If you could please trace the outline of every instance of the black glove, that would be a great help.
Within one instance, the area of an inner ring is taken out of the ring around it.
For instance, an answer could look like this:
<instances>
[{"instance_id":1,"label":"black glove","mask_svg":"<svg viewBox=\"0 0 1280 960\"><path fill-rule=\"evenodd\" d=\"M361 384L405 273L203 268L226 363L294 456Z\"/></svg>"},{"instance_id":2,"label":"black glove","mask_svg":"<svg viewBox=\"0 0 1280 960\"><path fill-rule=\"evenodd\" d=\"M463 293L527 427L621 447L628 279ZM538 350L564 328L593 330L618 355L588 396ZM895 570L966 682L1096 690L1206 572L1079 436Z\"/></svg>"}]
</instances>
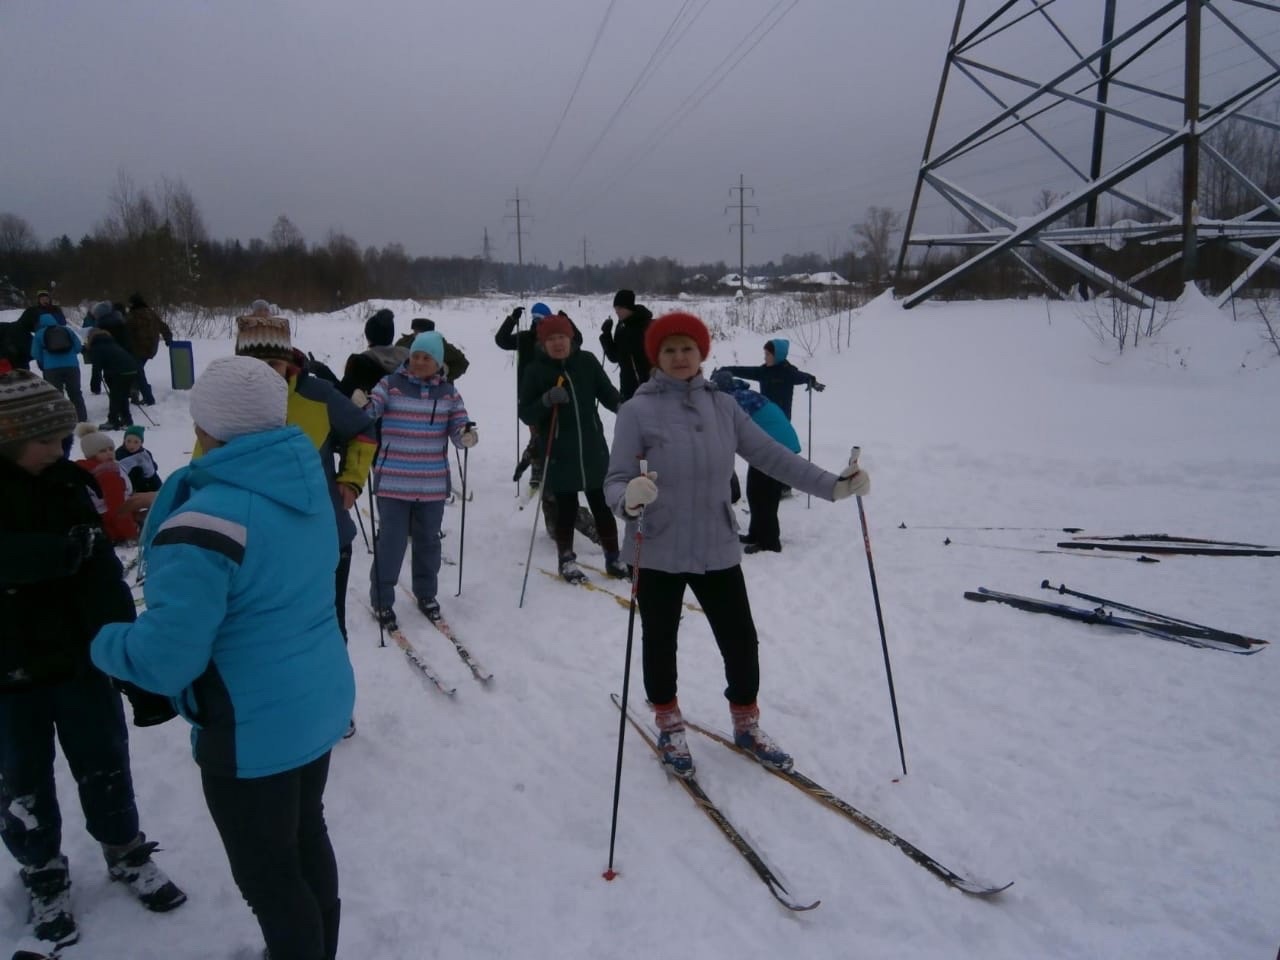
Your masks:
<instances>
[{"instance_id":1,"label":"black glove","mask_svg":"<svg viewBox=\"0 0 1280 960\"><path fill-rule=\"evenodd\" d=\"M509 321L514 319L517 323L523 314L524 310L524 306L517 306L508 317Z\"/></svg>"},{"instance_id":2,"label":"black glove","mask_svg":"<svg viewBox=\"0 0 1280 960\"><path fill-rule=\"evenodd\" d=\"M92 556L99 542L106 537L100 528L87 524L82 524L72 527L67 534L67 567L71 573L77 572L84 561Z\"/></svg>"},{"instance_id":3,"label":"black glove","mask_svg":"<svg viewBox=\"0 0 1280 960\"><path fill-rule=\"evenodd\" d=\"M602 331L605 335L610 334L613 326L613 318L611 317L605 320L602 326Z\"/></svg>"},{"instance_id":4,"label":"black glove","mask_svg":"<svg viewBox=\"0 0 1280 960\"><path fill-rule=\"evenodd\" d=\"M551 388L543 394L542 399L543 404L549 407L557 405L564 404L569 402L569 396L568 391L563 387L558 385Z\"/></svg>"},{"instance_id":5,"label":"black glove","mask_svg":"<svg viewBox=\"0 0 1280 960\"><path fill-rule=\"evenodd\" d=\"M814 379L811 383L812 389L818 392L822 392L826 389L825 385L821 383Z\"/></svg>"},{"instance_id":6,"label":"black glove","mask_svg":"<svg viewBox=\"0 0 1280 960\"><path fill-rule=\"evenodd\" d=\"M158 725L178 716L169 698L143 689L127 681L115 680L115 684L130 703L133 715L133 725L138 728Z\"/></svg>"}]
</instances>

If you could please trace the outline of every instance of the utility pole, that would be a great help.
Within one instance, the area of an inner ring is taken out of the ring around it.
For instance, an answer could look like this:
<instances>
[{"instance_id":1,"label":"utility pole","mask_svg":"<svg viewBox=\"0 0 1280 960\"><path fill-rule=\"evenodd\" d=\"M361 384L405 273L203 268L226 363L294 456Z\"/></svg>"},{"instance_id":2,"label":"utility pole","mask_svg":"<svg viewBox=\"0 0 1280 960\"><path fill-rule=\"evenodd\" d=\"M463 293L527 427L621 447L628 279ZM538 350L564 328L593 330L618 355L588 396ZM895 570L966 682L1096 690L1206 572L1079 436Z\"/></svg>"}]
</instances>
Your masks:
<instances>
[{"instance_id":1,"label":"utility pole","mask_svg":"<svg viewBox=\"0 0 1280 960\"><path fill-rule=\"evenodd\" d=\"M730 188L731 197L736 190L738 194L738 201L737 205L739 221L738 225L740 250L739 289L742 290L745 286L745 231L748 226L754 231L754 224L745 223L745 209L752 209L758 212L758 206L745 204L745 196L748 190L754 195L754 188L746 187L744 181L744 176L740 174L738 186ZM725 206L725 212L728 212L732 205Z\"/></svg>"},{"instance_id":2,"label":"utility pole","mask_svg":"<svg viewBox=\"0 0 1280 960\"><path fill-rule=\"evenodd\" d=\"M487 226L485 226L483 235L482 256L484 263L490 263L492 259L492 250L490 238L488 237Z\"/></svg>"},{"instance_id":3,"label":"utility pole","mask_svg":"<svg viewBox=\"0 0 1280 960\"><path fill-rule=\"evenodd\" d=\"M1184 122L1188 135L1182 150L1182 216L1183 226L1182 279L1189 283L1195 280L1197 269L1197 229L1199 216L1198 199L1200 139L1199 127L1200 113L1201 48L1201 0L1187 0L1185 15Z\"/></svg>"},{"instance_id":4,"label":"utility pole","mask_svg":"<svg viewBox=\"0 0 1280 960\"><path fill-rule=\"evenodd\" d=\"M523 256L522 247L524 232L522 224L522 204L528 205L528 200L520 197L518 188L515 189L515 197L507 201L508 205L514 204L515 214L506 214L506 219L514 219L519 271L520 293L522 300L525 292L525 277L523 269Z\"/></svg>"},{"instance_id":5,"label":"utility pole","mask_svg":"<svg viewBox=\"0 0 1280 960\"><path fill-rule=\"evenodd\" d=\"M585 235L582 240L583 272L583 292L586 293L590 291L588 277L588 266L587 239Z\"/></svg>"}]
</instances>

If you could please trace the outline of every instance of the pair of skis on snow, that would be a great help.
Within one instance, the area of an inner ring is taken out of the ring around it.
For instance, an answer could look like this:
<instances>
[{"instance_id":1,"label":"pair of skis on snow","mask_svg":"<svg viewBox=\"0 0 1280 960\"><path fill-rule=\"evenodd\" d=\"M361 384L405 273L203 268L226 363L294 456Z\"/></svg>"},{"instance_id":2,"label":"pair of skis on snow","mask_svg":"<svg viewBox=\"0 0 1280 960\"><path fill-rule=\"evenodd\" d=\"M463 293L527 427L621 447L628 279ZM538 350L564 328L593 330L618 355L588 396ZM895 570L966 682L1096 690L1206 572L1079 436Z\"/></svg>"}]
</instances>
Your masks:
<instances>
[{"instance_id":1,"label":"pair of skis on snow","mask_svg":"<svg viewBox=\"0 0 1280 960\"><path fill-rule=\"evenodd\" d=\"M978 897L993 897L1013 884L989 885L977 882L946 867L920 849L795 769L785 771L762 764L764 769L790 784L820 803L893 846L945 883L967 894ZM696 778L674 777L750 866L775 899L789 910L800 912L815 909L822 902L802 903L796 900L754 847L739 831L709 796ZM657 757L661 757L656 730L629 706L625 717ZM757 763L755 758L726 735L686 719L685 726ZM621 710L620 696L611 694L614 704Z\"/></svg>"},{"instance_id":2,"label":"pair of skis on snow","mask_svg":"<svg viewBox=\"0 0 1280 960\"><path fill-rule=\"evenodd\" d=\"M404 654L407 660L440 692L450 697L456 695L456 687L450 686L429 662L407 636L399 623L386 631L394 643ZM478 682L487 685L493 678L493 674L487 670L475 659L447 621L442 618L434 620L424 617L439 633L449 640L454 650Z\"/></svg>"},{"instance_id":3,"label":"pair of skis on snow","mask_svg":"<svg viewBox=\"0 0 1280 960\"><path fill-rule=\"evenodd\" d=\"M1268 641L1201 624L1071 589L1064 584L1053 587L1048 579L1042 581L1041 588L1081 599L1098 605L1092 608L1082 608L1067 604L1000 592L981 587L975 592L965 592L965 598L977 602L997 602L1028 612L1051 615L1075 621L1118 628L1197 648L1247 655L1259 652ZM1115 615L1107 607L1133 614L1143 619Z\"/></svg>"}]
</instances>

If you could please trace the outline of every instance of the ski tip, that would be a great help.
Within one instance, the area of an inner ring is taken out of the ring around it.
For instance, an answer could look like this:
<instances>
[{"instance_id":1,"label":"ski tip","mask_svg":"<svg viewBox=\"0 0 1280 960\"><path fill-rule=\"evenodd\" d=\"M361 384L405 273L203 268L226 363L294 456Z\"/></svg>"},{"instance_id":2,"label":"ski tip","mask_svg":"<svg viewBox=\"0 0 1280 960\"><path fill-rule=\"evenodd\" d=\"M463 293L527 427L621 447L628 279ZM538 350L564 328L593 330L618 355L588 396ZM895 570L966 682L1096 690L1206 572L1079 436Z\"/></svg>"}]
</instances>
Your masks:
<instances>
[{"instance_id":1,"label":"ski tip","mask_svg":"<svg viewBox=\"0 0 1280 960\"><path fill-rule=\"evenodd\" d=\"M969 895L981 898L992 898L1014 886L1012 882L997 886L979 884L965 879L956 879L951 881L951 885L957 889Z\"/></svg>"},{"instance_id":2,"label":"ski tip","mask_svg":"<svg viewBox=\"0 0 1280 960\"><path fill-rule=\"evenodd\" d=\"M805 912L813 910L820 906L823 901L817 900L808 904L801 904L781 898L778 900L788 909L794 912Z\"/></svg>"}]
</instances>

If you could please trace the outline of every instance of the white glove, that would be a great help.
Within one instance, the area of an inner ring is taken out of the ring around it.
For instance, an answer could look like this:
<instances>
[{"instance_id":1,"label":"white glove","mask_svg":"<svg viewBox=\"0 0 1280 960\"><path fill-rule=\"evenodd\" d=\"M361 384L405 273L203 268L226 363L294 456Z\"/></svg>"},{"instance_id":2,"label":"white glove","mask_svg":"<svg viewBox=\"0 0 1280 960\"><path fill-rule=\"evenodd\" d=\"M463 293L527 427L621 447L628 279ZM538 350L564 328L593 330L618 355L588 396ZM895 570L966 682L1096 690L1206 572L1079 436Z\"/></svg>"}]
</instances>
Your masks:
<instances>
[{"instance_id":1,"label":"white glove","mask_svg":"<svg viewBox=\"0 0 1280 960\"><path fill-rule=\"evenodd\" d=\"M855 445L851 449L850 457L847 465L834 486L832 496L833 502L852 496L864 496L868 494L870 489L870 482L869 475L859 468L858 461L860 456L861 448Z\"/></svg>"},{"instance_id":2,"label":"white glove","mask_svg":"<svg viewBox=\"0 0 1280 960\"><path fill-rule=\"evenodd\" d=\"M841 476L834 485L832 499L836 501L852 496L864 496L870 493L870 478L866 470L855 467L854 472L847 476Z\"/></svg>"},{"instance_id":3,"label":"white glove","mask_svg":"<svg viewBox=\"0 0 1280 960\"><path fill-rule=\"evenodd\" d=\"M358 388L353 391L350 399L353 404L362 409L368 404L368 397L365 391Z\"/></svg>"},{"instance_id":4,"label":"white glove","mask_svg":"<svg viewBox=\"0 0 1280 960\"><path fill-rule=\"evenodd\" d=\"M464 448L469 449L475 446L478 442L478 432L473 425L464 429L460 436L459 441Z\"/></svg>"},{"instance_id":5,"label":"white glove","mask_svg":"<svg viewBox=\"0 0 1280 960\"><path fill-rule=\"evenodd\" d=\"M655 482L657 477L656 471L652 471L634 478L627 483L624 500L624 508L628 514L634 516L639 513L640 508L656 500L658 496L658 489Z\"/></svg>"}]
</instances>

